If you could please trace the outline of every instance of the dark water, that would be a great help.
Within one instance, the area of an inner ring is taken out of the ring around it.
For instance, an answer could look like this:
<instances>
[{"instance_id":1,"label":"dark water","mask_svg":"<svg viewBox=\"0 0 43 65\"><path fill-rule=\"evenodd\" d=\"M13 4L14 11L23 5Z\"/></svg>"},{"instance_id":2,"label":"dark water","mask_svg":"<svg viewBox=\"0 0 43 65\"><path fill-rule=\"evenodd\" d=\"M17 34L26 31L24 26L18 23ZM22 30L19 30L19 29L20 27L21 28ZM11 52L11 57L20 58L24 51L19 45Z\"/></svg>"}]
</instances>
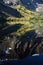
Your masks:
<instances>
[{"instance_id":1,"label":"dark water","mask_svg":"<svg viewBox=\"0 0 43 65\"><path fill-rule=\"evenodd\" d=\"M5 16L6 14L7 18L9 16L18 17L19 18L23 16L20 14L21 13L16 10L18 9L14 9L8 6L3 5L5 4L0 3L0 12L1 12L0 16ZM3 13L4 11L5 15Z\"/></svg>"},{"instance_id":2,"label":"dark water","mask_svg":"<svg viewBox=\"0 0 43 65\"><path fill-rule=\"evenodd\" d=\"M37 3L39 4L43 4L43 0L21 0L21 3L27 8L33 10L35 10L37 7L38 6Z\"/></svg>"},{"instance_id":3,"label":"dark water","mask_svg":"<svg viewBox=\"0 0 43 65\"><path fill-rule=\"evenodd\" d=\"M27 57L21 60L16 59L8 60L3 60L1 61L0 59L0 65L43 65L43 54L42 54L38 56L33 56Z\"/></svg>"}]
</instances>

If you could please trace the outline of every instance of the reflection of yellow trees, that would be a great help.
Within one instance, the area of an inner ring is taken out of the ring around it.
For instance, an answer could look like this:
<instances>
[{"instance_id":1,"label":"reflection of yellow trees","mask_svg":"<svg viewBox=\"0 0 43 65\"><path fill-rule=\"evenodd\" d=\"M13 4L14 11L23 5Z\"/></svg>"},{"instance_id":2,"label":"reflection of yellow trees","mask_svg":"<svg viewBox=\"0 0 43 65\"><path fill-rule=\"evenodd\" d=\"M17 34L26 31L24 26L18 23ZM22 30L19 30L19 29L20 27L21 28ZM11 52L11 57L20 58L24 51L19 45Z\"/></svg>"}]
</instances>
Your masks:
<instances>
[{"instance_id":1,"label":"reflection of yellow trees","mask_svg":"<svg viewBox=\"0 0 43 65\"><path fill-rule=\"evenodd\" d=\"M29 31L35 29L31 26L33 25L24 25L15 33L20 36L24 34Z\"/></svg>"},{"instance_id":2,"label":"reflection of yellow trees","mask_svg":"<svg viewBox=\"0 0 43 65\"><path fill-rule=\"evenodd\" d=\"M17 9L23 15L25 16L24 14L27 14L27 16L32 15L34 12L27 9L23 5L17 5ZM23 13L25 13L23 14Z\"/></svg>"},{"instance_id":3,"label":"reflection of yellow trees","mask_svg":"<svg viewBox=\"0 0 43 65\"><path fill-rule=\"evenodd\" d=\"M16 21L13 22L11 21L6 23L10 25L15 24L22 24L26 25L25 24L29 25L31 24L27 21L28 22L24 21L18 21L14 22Z\"/></svg>"},{"instance_id":4,"label":"reflection of yellow trees","mask_svg":"<svg viewBox=\"0 0 43 65\"><path fill-rule=\"evenodd\" d=\"M20 18L16 18L11 17L7 18L8 22L6 23L11 25L14 24L23 24L23 26L15 33L20 36L27 32L28 31L33 29L32 26L34 25L30 24L29 20L31 19L28 17L24 18L26 17Z\"/></svg>"},{"instance_id":5,"label":"reflection of yellow trees","mask_svg":"<svg viewBox=\"0 0 43 65\"><path fill-rule=\"evenodd\" d=\"M29 21L30 19L30 17L26 17L18 18L13 17L15 18L12 17L7 18L8 21Z\"/></svg>"},{"instance_id":6,"label":"reflection of yellow trees","mask_svg":"<svg viewBox=\"0 0 43 65\"><path fill-rule=\"evenodd\" d=\"M30 19L34 17L33 13L34 15L33 11L31 11L27 9L22 5L17 5L17 9L21 14L21 15L25 16L20 18L12 17L7 18L7 20L12 21L30 21Z\"/></svg>"},{"instance_id":7,"label":"reflection of yellow trees","mask_svg":"<svg viewBox=\"0 0 43 65\"><path fill-rule=\"evenodd\" d=\"M35 30L39 28L36 27L38 26L40 28L39 26L42 26L43 24L43 15L41 16L39 12L37 15L37 12L34 12L27 9L23 6L19 5L18 4L17 9L21 14L21 15L25 16L20 18L12 17L7 18L8 23L7 21L7 23L10 25L15 24L23 24L23 26L18 30L17 30L16 34L20 36L26 33L27 31L35 29ZM41 14L43 14L42 12Z\"/></svg>"}]
</instances>

